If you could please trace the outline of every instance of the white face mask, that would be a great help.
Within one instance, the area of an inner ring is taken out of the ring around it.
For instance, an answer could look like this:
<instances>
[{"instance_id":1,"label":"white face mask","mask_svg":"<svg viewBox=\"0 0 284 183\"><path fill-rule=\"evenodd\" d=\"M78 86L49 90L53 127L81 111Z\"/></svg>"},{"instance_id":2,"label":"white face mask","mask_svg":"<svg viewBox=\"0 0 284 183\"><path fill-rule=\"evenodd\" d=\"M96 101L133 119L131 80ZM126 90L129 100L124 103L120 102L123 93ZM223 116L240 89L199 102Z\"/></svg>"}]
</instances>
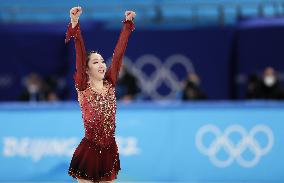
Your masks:
<instances>
[{"instance_id":1,"label":"white face mask","mask_svg":"<svg viewBox=\"0 0 284 183\"><path fill-rule=\"evenodd\" d=\"M276 82L276 78L273 76L265 76L264 80L264 84L269 87L273 86Z\"/></svg>"},{"instance_id":2,"label":"white face mask","mask_svg":"<svg viewBox=\"0 0 284 183\"><path fill-rule=\"evenodd\" d=\"M27 86L27 88L30 94L31 93L36 93L40 90L39 89L38 85L32 84L31 84Z\"/></svg>"}]
</instances>

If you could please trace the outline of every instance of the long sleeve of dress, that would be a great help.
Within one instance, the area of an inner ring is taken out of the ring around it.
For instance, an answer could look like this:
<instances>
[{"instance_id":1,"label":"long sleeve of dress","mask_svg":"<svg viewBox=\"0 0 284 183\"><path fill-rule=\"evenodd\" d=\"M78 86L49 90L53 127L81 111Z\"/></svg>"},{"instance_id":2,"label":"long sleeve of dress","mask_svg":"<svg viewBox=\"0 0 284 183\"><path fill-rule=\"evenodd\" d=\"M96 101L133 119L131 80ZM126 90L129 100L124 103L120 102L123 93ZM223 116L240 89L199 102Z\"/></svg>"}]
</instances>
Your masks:
<instances>
[{"instance_id":1,"label":"long sleeve of dress","mask_svg":"<svg viewBox=\"0 0 284 183\"><path fill-rule=\"evenodd\" d=\"M86 57L86 51L82 35L81 36L81 32L79 22L73 29L71 22L68 26L68 28L66 34L65 43L69 42L72 36L74 38L76 54L76 70L73 76L74 77L75 85L76 89L82 91L86 89L87 85L88 77L86 71L87 66Z\"/></svg>"},{"instance_id":2,"label":"long sleeve of dress","mask_svg":"<svg viewBox=\"0 0 284 183\"><path fill-rule=\"evenodd\" d=\"M128 41L128 39L131 33L134 29L134 23L131 21L125 21L124 20L123 25L119 38L114 51L112 61L110 66L107 72L106 73L106 79L111 82L113 86L115 86L118 76L122 62L123 57L125 52Z\"/></svg>"}]
</instances>

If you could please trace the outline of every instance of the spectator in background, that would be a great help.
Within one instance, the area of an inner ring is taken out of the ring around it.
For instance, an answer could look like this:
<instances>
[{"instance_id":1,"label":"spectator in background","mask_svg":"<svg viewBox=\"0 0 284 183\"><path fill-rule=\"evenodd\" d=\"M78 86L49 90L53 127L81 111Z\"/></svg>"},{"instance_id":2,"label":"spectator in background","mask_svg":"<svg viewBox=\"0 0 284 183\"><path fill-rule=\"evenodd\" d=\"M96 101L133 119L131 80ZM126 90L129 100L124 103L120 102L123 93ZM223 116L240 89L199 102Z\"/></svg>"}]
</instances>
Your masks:
<instances>
[{"instance_id":1,"label":"spectator in background","mask_svg":"<svg viewBox=\"0 0 284 183\"><path fill-rule=\"evenodd\" d=\"M136 77L128 71L127 67L124 65L122 65L119 75L118 82L117 81L116 95L117 99L123 101L128 102L134 100L138 92L137 81Z\"/></svg>"},{"instance_id":2,"label":"spectator in background","mask_svg":"<svg viewBox=\"0 0 284 183\"><path fill-rule=\"evenodd\" d=\"M50 86L42 80L42 78L36 73L30 73L25 79L24 84L24 88L19 98L22 101L35 101L33 102L40 101L54 101L58 100L58 98L55 92L52 91Z\"/></svg>"},{"instance_id":3,"label":"spectator in background","mask_svg":"<svg viewBox=\"0 0 284 183\"><path fill-rule=\"evenodd\" d=\"M259 77L255 74L253 74L248 77L248 82L246 94L246 98L250 99L254 99L261 98L261 95L259 91L261 90L261 81Z\"/></svg>"},{"instance_id":4,"label":"spectator in background","mask_svg":"<svg viewBox=\"0 0 284 183\"><path fill-rule=\"evenodd\" d=\"M182 95L182 99L185 100L199 100L206 99L207 97L202 91L200 88L200 80L197 74L193 73L190 73L187 78L187 79L184 84L184 89Z\"/></svg>"},{"instance_id":5,"label":"spectator in background","mask_svg":"<svg viewBox=\"0 0 284 183\"><path fill-rule=\"evenodd\" d=\"M271 67L267 67L264 71L262 79L261 88L261 92L260 90L261 96L261 98L266 99L283 99L283 93L282 89L280 85L279 79L277 75L275 70Z\"/></svg>"},{"instance_id":6,"label":"spectator in background","mask_svg":"<svg viewBox=\"0 0 284 183\"><path fill-rule=\"evenodd\" d=\"M66 80L65 78L54 75L50 75L44 79L45 84L48 86L49 90L48 101L61 100L66 100L68 96L67 93L69 92L67 87Z\"/></svg>"},{"instance_id":7,"label":"spectator in background","mask_svg":"<svg viewBox=\"0 0 284 183\"><path fill-rule=\"evenodd\" d=\"M284 99L284 95L283 90L280 85L280 82L275 70L271 67L267 67L264 71L261 79L258 79L255 75L254 78L250 78L248 85L247 92L247 98L254 99Z\"/></svg>"}]
</instances>

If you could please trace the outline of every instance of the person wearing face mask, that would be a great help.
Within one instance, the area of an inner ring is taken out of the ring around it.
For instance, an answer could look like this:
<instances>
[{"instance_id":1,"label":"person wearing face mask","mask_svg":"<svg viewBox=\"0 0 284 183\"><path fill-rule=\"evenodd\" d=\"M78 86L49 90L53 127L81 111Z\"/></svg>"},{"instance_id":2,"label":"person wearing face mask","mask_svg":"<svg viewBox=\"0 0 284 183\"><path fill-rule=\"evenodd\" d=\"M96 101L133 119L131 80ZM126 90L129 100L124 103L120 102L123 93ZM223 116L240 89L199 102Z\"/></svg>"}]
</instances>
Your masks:
<instances>
[{"instance_id":1,"label":"person wearing face mask","mask_svg":"<svg viewBox=\"0 0 284 183\"><path fill-rule=\"evenodd\" d=\"M79 183L96 182L112 182L115 180L120 169L120 163L117 145L115 139L115 131L116 125L115 121L116 111L116 102L115 89L124 53L125 52L129 36L134 29L134 23L133 21L136 14L132 11L126 11L121 32L113 54L112 62L109 68L107 70L104 58L97 52L92 51L87 54L85 48L83 39L81 33L78 19L82 12L82 7L75 7L70 10L71 22L68 27L65 42L68 42L72 37L74 38L76 54L76 71L74 75L75 86L78 96L78 100L82 111L82 115L85 131L85 135L76 149L73 155L68 172L70 176L77 179Z\"/></svg>"},{"instance_id":2,"label":"person wearing face mask","mask_svg":"<svg viewBox=\"0 0 284 183\"><path fill-rule=\"evenodd\" d=\"M36 102L41 101L46 101L47 91L45 90L44 83L38 74L34 73L30 73L26 78L24 84L24 89L20 95L19 98L19 100L24 101Z\"/></svg>"},{"instance_id":3,"label":"person wearing face mask","mask_svg":"<svg viewBox=\"0 0 284 183\"><path fill-rule=\"evenodd\" d=\"M260 88L260 98L263 99L283 99L283 93L279 80L275 71L272 67L268 67L264 70Z\"/></svg>"}]
</instances>

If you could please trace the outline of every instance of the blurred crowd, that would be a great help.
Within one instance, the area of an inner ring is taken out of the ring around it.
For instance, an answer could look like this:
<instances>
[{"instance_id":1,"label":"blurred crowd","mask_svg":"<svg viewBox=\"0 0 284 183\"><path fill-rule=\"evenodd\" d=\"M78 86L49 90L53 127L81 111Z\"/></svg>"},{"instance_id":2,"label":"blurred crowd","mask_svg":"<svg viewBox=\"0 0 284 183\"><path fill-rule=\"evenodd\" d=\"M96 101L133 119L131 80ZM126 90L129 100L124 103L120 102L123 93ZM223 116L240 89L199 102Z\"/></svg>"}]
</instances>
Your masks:
<instances>
[{"instance_id":1,"label":"blurred crowd","mask_svg":"<svg viewBox=\"0 0 284 183\"><path fill-rule=\"evenodd\" d=\"M248 99L272 100L279 100L284 99L284 90L282 86L281 85L279 77L277 73L273 67L266 67L261 75L256 74L252 74L248 76L248 80L246 85L245 98ZM206 95L202 90L200 86L200 80L197 74L193 73L190 73L184 83L182 99L185 100L201 100L208 99Z\"/></svg>"},{"instance_id":2,"label":"blurred crowd","mask_svg":"<svg viewBox=\"0 0 284 183\"><path fill-rule=\"evenodd\" d=\"M279 77L277 73L274 68L270 67L267 67L263 72L262 76L261 77L257 76L259 75L253 74L249 76L246 94L246 98L249 99L284 99L284 93L283 88L280 83Z\"/></svg>"},{"instance_id":3,"label":"blurred crowd","mask_svg":"<svg viewBox=\"0 0 284 183\"><path fill-rule=\"evenodd\" d=\"M39 102L40 101L55 101L64 100L66 99L65 95L67 92L66 81L57 77L50 77L44 78L37 73L33 72L29 74L23 79L22 85L23 83L23 88L19 97L17 98L21 101Z\"/></svg>"},{"instance_id":4,"label":"blurred crowd","mask_svg":"<svg viewBox=\"0 0 284 183\"><path fill-rule=\"evenodd\" d=\"M23 89L18 99L21 101L59 101L66 100L66 94L68 90L66 86L66 80L54 77L42 78L38 73L31 73L25 77L23 81ZM259 75L255 74L251 74L248 78L245 94L245 99L260 99L279 100L284 99L284 91L281 85L279 77L276 71L273 67L268 67L264 69L263 73ZM120 72L116 90L117 99L124 102L130 102L141 98L141 88L139 88L139 79L132 73L127 69L127 66L123 65ZM189 73L186 79L182 83L181 91L179 91L180 95L177 99L185 101L192 100L204 100L208 99L208 95L202 90L200 77L195 73Z\"/></svg>"}]
</instances>

